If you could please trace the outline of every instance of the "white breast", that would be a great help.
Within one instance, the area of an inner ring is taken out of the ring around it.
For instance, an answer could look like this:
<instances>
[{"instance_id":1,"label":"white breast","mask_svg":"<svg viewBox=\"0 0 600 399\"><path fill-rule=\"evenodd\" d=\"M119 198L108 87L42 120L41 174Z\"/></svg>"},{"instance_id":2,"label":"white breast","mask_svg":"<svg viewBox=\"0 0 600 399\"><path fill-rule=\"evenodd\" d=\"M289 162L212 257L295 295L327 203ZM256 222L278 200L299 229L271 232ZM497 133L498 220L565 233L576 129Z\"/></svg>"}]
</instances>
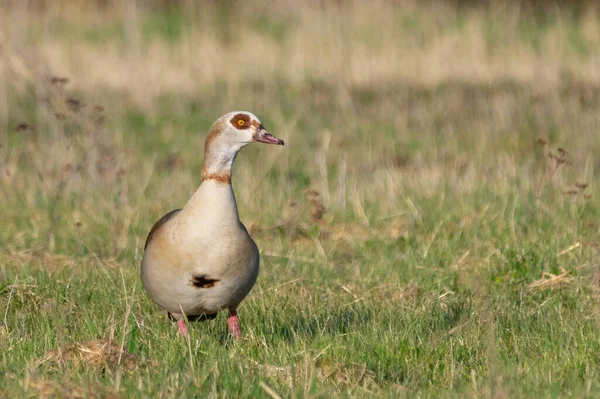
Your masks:
<instances>
[{"instance_id":1,"label":"white breast","mask_svg":"<svg viewBox=\"0 0 600 399\"><path fill-rule=\"evenodd\" d=\"M257 278L259 267L259 256L257 247L239 220L234 194L231 185L206 180L199 188L183 210L165 225L164 229L149 245L145 253L142 265L142 274L144 285L153 300L173 314L181 313L181 308L188 315L210 314L225 308L234 308L249 293ZM202 276L219 281L209 288L198 288L191 283L193 276Z\"/></svg>"}]
</instances>

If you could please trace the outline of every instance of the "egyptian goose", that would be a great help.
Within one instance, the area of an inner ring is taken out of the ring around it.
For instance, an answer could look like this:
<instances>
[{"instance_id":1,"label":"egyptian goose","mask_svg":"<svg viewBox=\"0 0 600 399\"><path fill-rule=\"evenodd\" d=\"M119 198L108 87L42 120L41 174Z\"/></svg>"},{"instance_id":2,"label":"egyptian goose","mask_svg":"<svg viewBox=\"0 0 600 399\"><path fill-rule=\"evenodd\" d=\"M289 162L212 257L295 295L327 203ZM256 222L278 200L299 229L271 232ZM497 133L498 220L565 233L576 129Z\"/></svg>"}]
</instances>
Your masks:
<instances>
[{"instance_id":1,"label":"egyptian goose","mask_svg":"<svg viewBox=\"0 0 600 399\"><path fill-rule=\"evenodd\" d=\"M212 126L206 139L200 186L183 209L174 210L163 216L152 228L146 240L141 269L143 286L152 300L169 313L169 317L177 322L181 335L187 335L185 319L213 318L219 310L229 310L228 328L236 339L242 338L236 308L248 294L255 283L259 270L259 253L255 243L240 220L231 181L232 168L238 152L245 146L254 142L283 145L284 141L270 134L255 115L249 112L231 112L219 118Z\"/></svg>"}]
</instances>

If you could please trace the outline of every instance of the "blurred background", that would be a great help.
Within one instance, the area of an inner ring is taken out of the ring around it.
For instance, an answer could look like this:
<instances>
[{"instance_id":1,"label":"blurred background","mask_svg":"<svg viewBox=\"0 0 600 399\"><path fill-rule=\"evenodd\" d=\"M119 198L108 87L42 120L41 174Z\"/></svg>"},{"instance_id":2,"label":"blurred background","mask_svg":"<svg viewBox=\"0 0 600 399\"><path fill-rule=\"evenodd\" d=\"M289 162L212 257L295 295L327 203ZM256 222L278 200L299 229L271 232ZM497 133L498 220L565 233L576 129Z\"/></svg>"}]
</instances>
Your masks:
<instances>
[{"instance_id":1,"label":"blurred background","mask_svg":"<svg viewBox=\"0 0 600 399\"><path fill-rule=\"evenodd\" d=\"M30 225L19 235L4 230L3 242L18 246L71 247L55 236L86 237L85 242L95 252L106 252L106 234L116 237L111 253L138 246L143 234L161 212L183 204L198 184L204 137L211 123L222 113L239 109L252 111L289 144L283 151L253 147L239 159L234 181L245 218L271 224L288 211L290 200L306 199L305 189L315 189L325 206L344 220L365 221L404 212L407 194L431 198L449 190L449 195L472 194L483 189L503 195L508 186L534 186L536 167L546 168L535 140L539 137L576 155L570 178L589 181L594 173L593 151L598 151L600 22L596 2L557 2L381 1L236 2L152 1L103 1L3 1L1 18L0 113L5 220Z\"/></svg>"},{"instance_id":2,"label":"blurred background","mask_svg":"<svg viewBox=\"0 0 600 399\"><path fill-rule=\"evenodd\" d=\"M600 9L595 1L210 1L0 1L0 288L0 304L6 325L39 328L28 315L47 308L48 330L38 330L37 347L9 328L0 331L0 339L30 354L8 360L22 366L74 333L77 339L92 339L118 324L107 313L114 305L125 310L122 294L112 288L126 286L135 291L134 314L162 327L165 318L142 296L137 273L147 232L160 216L185 204L200 183L204 140L211 123L226 112L245 109L256 114L273 134L285 140L286 147L250 146L238 156L233 181L241 217L260 247L263 261L259 287L274 287L292 281L283 291L257 288L248 301L248 317L273 318L270 325L249 321L250 336L278 336L271 329L292 317L274 310L283 302L316 323L316 336L330 338L322 325L344 332L351 320L371 320L368 325L355 324L360 339L349 343L336 336L314 350L320 362L311 362L319 387L360 389L352 384L357 378L376 393L458 386L475 391L496 363L516 385L532 387L558 380L576 387L597 379L598 268L598 189L594 184L600 174ZM161 336L138 338L133 320L122 333L131 350L146 338L158 348ZM464 354L439 338L467 319L471 324L457 332ZM51 328L67 306L87 314ZM551 356L539 361L542 350L528 336L545 336ZM262 376L266 372L251 362L278 362L249 354L248 368ZM285 342L280 342L284 365L296 360ZM324 371L326 365L355 377L344 380ZM489 311L498 317L498 327L487 336ZM102 297L92 297L86 282L91 278ZM424 322L417 338L411 326ZM55 292L62 292L60 301L48 302ZM551 303L566 312L550 314ZM320 345L316 337L305 345Z\"/></svg>"}]
</instances>

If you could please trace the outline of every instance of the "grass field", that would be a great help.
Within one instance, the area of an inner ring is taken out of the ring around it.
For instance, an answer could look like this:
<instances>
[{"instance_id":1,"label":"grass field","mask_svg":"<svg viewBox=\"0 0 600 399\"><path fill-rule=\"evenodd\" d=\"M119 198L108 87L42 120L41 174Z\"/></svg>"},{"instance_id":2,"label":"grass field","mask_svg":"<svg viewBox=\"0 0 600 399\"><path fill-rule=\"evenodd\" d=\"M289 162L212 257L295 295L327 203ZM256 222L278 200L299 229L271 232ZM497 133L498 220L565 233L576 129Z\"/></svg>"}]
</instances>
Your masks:
<instances>
[{"instance_id":1,"label":"grass field","mask_svg":"<svg viewBox=\"0 0 600 399\"><path fill-rule=\"evenodd\" d=\"M600 397L600 157L600 10L593 7L524 6L514 2L484 6L447 2L276 2L181 2L170 6L125 2L60 1L49 5L2 2L0 24L0 397ZM256 286L239 310L244 339L237 343L228 335L225 315L190 326L190 340L185 340L144 293L139 276L144 240L153 223L166 212L183 206L199 184L204 139L213 120L232 109L254 112L271 132L286 141L286 147L250 146L238 156L233 182L242 219L261 250L261 273Z\"/></svg>"}]
</instances>

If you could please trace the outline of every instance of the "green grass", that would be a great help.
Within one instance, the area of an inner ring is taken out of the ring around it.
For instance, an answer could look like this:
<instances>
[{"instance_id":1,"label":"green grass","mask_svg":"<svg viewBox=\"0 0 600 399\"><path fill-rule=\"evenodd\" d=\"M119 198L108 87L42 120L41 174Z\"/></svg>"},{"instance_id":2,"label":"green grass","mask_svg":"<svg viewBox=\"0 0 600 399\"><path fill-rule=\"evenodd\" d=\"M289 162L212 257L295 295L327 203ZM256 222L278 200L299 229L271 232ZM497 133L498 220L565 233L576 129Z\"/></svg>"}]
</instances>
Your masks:
<instances>
[{"instance_id":1,"label":"green grass","mask_svg":"<svg viewBox=\"0 0 600 399\"><path fill-rule=\"evenodd\" d=\"M238 67L220 72L214 82L179 91L156 87L100 85L84 70L65 86L36 75L33 60L22 58L29 74L0 75L5 89L0 106L0 212L0 397L91 397L597 397L600 392L600 303L598 259L600 201L597 127L600 123L600 89L592 76L565 68L557 82L527 82L509 74L486 82L456 78L429 85L400 78L357 84L338 66L341 79L333 81L319 74L294 75L280 67L274 76L227 80ZM190 340L182 339L162 311L146 296L138 276L143 244L151 225L168 210L183 206L199 184L203 142L209 125L224 112L245 108L257 114L270 131L286 140L286 147L250 146L238 156L233 180L241 217L261 249L261 273L256 286L239 310L244 339L238 343L229 336L224 313L211 321L190 324ZM487 47L521 49L540 57L553 31L576 60L586 60L596 53L594 43L569 15L538 16L490 10L479 13L462 8L447 16L424 6L398 14L399 28L362 16L359 4L336 10L349 21L341 31L367 32L362 40L339 39L351 49L365 41L378 41L376 51L393 50L402 36L385 41L388 34L409 35L420 44L412 58L445 35L469 35L472 23L480 23ZM234 18L241 8L230 2L226 7L195 14L188 9L139 10L142 37L137 74L142 80L152 50L175 55L182 43L193 43L189 36L214 15L221 29L213 35L225 57L241 57ZM293 17L280 8L250 18L256 41L274 40L282 66L286 47L299 38L309 21L330 18L328 7ZM128 47L127 29L106 17L94 27L93 39L82 37L88 52L70 54L81 61L102 46ZM70 26L47 38L58 46L82 27L75 13ZM110 340L112 349L90 359L82 349L93 350L100 340ZM501 40L507 20L517 25L508 42ZM43 31L43 23L32 17L32 30ZM112 63L125 54L106 52ZM45 48L33 36L32 51ZM74 110L72 97L85 106Z\"/></svg>"}]
</instances>

